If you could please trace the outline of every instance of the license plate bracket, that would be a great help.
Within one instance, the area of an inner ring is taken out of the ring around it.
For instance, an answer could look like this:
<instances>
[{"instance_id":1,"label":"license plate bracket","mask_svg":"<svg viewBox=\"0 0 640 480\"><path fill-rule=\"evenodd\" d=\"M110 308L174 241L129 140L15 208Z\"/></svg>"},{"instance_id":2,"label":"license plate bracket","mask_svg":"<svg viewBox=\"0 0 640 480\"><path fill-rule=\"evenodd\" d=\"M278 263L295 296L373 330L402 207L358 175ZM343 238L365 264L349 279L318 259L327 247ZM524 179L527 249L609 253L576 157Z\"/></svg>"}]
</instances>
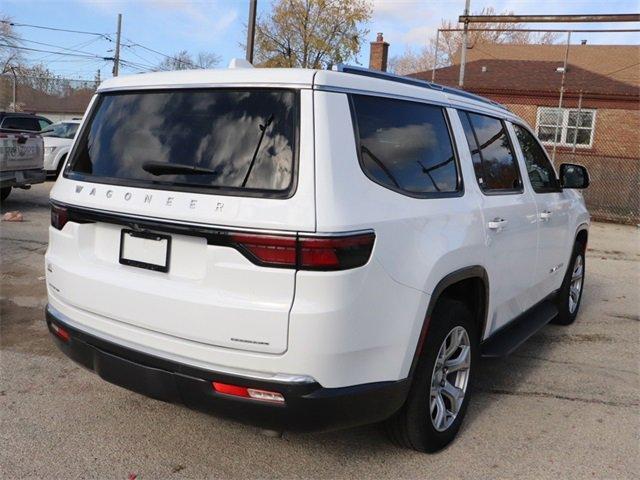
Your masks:
<instances>
[{"instance_id":1,"label":"license plate bracket","mask_svg":"<svg viewBox=\"0 0 640 480\"><path fill-rule=\"evenodd\" d=\"M119 263L125 265L161 272L167 273L169 269L171 246L171 236L148 232L136 231L122 228L120 242Z\"/></svg>"}]
</instances>

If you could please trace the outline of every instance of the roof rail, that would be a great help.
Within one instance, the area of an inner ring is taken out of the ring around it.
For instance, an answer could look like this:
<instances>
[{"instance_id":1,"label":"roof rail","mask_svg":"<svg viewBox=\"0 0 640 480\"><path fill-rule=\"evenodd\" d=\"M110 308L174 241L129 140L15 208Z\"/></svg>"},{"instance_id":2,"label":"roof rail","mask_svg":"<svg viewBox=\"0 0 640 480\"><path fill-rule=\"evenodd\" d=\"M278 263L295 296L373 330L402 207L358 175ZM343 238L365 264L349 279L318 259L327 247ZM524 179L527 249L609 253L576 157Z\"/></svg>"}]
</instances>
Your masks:
<instances>
[{"instance_id":1,"label":"roof rail","mask_svg":"<svg viewBox=\"0 0 640 480\"><path fill-rule=\"evenodd\" d=\"M499 103L481 96L473 94L463 90L438 84L415 78L403 76L387 72L380 71L367 68L343 64L333 65L332 70L340 72L364 76L403 83L424 88L428 88L456 95L492 105L508 111L508 108Z\"/></svg>"}]
</instances>

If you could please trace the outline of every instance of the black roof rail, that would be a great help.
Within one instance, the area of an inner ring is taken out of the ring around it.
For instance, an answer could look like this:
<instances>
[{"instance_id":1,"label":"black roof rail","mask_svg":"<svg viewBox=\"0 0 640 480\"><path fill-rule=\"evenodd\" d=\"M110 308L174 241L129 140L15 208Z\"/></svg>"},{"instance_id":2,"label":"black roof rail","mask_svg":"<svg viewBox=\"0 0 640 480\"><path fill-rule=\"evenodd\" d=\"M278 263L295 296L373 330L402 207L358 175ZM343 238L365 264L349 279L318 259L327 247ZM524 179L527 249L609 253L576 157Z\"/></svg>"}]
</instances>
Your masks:
<instances>
[{"instance_id":1,"label":"black roof rail","mask_svg":"<svg viewBox=\"0 0 640 480\"><path fill-rule=\"evenodd\" d=\"M387 80L440 91L453 94L491 105L508 111L508 108L499 103L481 96L459 89L438 84L415 78L403 76L387 72L380 71L367 68L343 64L333 65L332 70L340 72Z\"/></svg>"}]
</instances>

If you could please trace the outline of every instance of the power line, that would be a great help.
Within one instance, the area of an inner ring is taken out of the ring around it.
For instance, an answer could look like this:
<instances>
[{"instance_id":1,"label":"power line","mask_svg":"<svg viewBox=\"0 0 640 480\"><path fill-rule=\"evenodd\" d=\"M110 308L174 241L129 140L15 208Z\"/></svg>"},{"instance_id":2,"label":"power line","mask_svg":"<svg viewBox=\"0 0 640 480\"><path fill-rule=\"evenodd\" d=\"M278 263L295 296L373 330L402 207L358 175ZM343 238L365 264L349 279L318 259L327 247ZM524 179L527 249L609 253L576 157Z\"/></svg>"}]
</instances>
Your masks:
<instances>
[{"instance_id":1,"label":"power line","mask_svg":"<svg viewBox=\"0 0 640 480\"><path fill-rule=\"evenodd\" d=\"M90 54L80 54L74 53L58 52L49 50L37 49L26 47L20 47L7 44L0 44L0 47L7 47L22 50L33 51L37 52L48 53L57 55L77 57L82 58L97 58L105 60L111 60L111 57L103 57L98 55Z\"/></svg>"},{"instance_id":2,"label":"power line","mask_svg":"<svg viewBox=\"0 0 640 480\"><path fill-rule=\"evenodd\" d=\"M103 33L86 31L66 29L60 28L37 25L19 23L5 20L0 20L0 24L1 23L16 27L24 27L41 29L71 33L99 36L104 38L110 41L114 41L110 38L109 34Z\"/></svg>"},{"instance_id":3,"label":"power line","mask_svg":"<svg viewBox=\"0 0 640 480\"><path fill-rule=\"evenodd\" d=\"M128 47L137 46L141 48L169 59L176 61L185 65L188 65L195 68L201 68L191 62L183 60L178 58L150 48L143 45L135 42L129 38L126 39L131 43L128 45L122 45Z\"/></svg>"},{"instance_id":4,"label":"power line","mask_svg":"<svg viewBox=\"0 0 640 480\"><path fill-rule=\"evenodd\" d=\"M98 42L103 39L97 37L89 40L74 44L67 48L71 49L75 49L79 48L86 47L94 43ZM51 57L53 55L49 54L47 54L32 60L35 62L41 62Z\"/></svg>"},{"instance_id":5,"label":"power line","mask_svg":"<svg viewBox=\"0 0 640 480\"><path fill-rule=\"evenodd\" d=\"M63 50L90 55L97 55L90 52L88 52L71 48L64 47L53 44L36 41L31 40L27 39L21 39L21 38L9 35L4 36L8 38L13 38L14 40L18 40L40 45L56 48ZM21 47L14 46L13 48L19 48Z\"/></svg>"}]
</instances>

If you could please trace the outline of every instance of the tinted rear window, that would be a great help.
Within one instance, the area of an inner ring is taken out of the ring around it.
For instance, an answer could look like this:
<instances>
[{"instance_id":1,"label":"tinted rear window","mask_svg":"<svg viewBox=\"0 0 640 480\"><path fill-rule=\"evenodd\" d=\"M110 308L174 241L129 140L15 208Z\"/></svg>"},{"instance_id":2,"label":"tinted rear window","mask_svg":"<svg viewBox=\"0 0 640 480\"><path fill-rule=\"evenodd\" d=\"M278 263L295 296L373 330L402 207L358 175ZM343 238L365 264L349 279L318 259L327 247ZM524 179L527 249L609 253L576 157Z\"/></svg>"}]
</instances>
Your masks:
<instances>
[{"instance_id":1,"label":"tinted rear window","mask_svg":"<svg viewBox=\"0 0 640 480\"><path fill-rule=\"evenodd\" d=\"M10 129L20 130L35 131L39 131L40 129L37 119L33 117L7 116L2 123L1 128Z\"/></svg>"},{"instance_id":2,"label":"tinted rear window","mask_svg":"<svg viewBox=\"0 0 640 480\"><path fill-rule=\"evenodd\" d=\"M297 96L292 90L220 90L188 90L136 92L101 95L94 109L90 123L84 130L70 167L69 177L80 179L89 176L92 181L171 189L195 189L260 191L265 192L285 192L292 186L297 122Z\"/></svg>"},{"instance_id":3,"label":"tinted rear window","mask_svg":"<svg viewBox=\"0 0 640 480\"><path fill-rule=\"evenodd\" d=\"M369 178L381 185L396 191L414 196L429 196L441 194L450 194L460 190L456 161L451 138L444 111L442 107L415 102L370 96L353 95L352 99L359 138L359 148L362 167Z\"/></svg>"},{"instance_id":4,"label":"tinted rear window","mask_svg":"<svg viewBox=\"0 0 640 480\"><path fill-rule=\"evenodd\" d=\"M460 111L460 119L463 126L472 157L476 175L479 185L484 192L521 192L522 186L516 160L503 122L496 118L474 113Z\"/></svg>"}]
</instances>

